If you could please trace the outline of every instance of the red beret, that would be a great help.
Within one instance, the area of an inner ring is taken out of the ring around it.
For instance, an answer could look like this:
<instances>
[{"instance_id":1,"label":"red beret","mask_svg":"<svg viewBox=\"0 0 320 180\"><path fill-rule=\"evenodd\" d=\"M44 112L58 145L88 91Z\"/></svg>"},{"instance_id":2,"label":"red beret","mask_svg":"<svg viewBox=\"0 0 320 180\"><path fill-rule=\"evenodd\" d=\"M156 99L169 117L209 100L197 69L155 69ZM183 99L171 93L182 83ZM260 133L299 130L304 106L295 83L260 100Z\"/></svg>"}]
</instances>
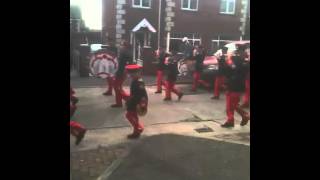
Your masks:
<instances>
[{"instance_id":1,"label":"red beret","mask_svg":"<svg viewBox=\"0 0 320 180\"><path fill-rule=\"evenodd\" d=\"M133 65L128 65L127 64L126 69L130 71L131 70L138 70L142 68L142 66L135 64L131 64Z\"/></svg>"}]
</instances>

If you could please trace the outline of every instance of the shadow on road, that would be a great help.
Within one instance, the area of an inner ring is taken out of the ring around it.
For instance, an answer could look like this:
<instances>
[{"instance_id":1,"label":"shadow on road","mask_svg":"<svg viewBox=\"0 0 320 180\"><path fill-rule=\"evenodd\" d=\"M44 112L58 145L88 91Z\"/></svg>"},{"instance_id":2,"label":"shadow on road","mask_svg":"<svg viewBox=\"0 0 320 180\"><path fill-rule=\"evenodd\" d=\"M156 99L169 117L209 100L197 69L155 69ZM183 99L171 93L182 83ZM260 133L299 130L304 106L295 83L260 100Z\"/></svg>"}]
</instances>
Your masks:
<instances>
[{"instance_id":1,"label":"shadow on road","mask_svg":"<svg viewBox=\"0 0 320 180\"><path fill-rule=\"evenodd\" d=\"M250 179L250 147L245 145L231 143L200 138L179 135L167 134L163 134L144 138L139 141L139 145L135 146L130 153L115 171L109 176L108 180L162 180L166 179L175 180L196 180L194 179L209 180L217 179L224 180L246 180Z\"/></svg>"}]
</instances>

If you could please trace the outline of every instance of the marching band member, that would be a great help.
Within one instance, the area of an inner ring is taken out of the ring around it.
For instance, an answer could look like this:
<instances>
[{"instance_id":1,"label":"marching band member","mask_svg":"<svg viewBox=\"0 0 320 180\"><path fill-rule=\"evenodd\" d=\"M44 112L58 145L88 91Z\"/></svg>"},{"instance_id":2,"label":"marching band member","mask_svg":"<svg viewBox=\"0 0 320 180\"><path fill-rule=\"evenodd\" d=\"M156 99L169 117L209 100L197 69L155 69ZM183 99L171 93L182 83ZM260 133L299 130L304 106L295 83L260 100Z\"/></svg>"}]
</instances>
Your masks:
<instances>
[{"instance_id":1,"label":"marching band member","mask_svg":"<svg viewBox=\"0 0 320 180\"><path fill-rule=\"evenodd\" d=\"M165 67L165 58L169 56L168 55L165 51L165 49L164 47L160 47L156 52L156 58L158 59L157 70L157 91L154 93L158 94L156 93L162 93L162 85L166 85L165 84L163 80L163 75Z\"/></svg>"},{"instance_id":2,"label":"marching band member","mask_svg":"<svg viewBox=\"0 0 320 180\"><path fill-rule=\"evenodd\" d=\"M175 83L177 79L177 74L179 73L177 69L177 61L175 56L177 52L176 51L172 51L172 55L171 57L167 57L166 64L167 62L167 69L166 67L167 72L166 89L166 91L164 101L171 101L171 92L175 93L178 97L178 100L181 100L183 93L175 87Z\"/></svg>"},{"instance_id":3,"label":"marching band member","mask_svg":"<svg viewBox=\"0 0 320 180\"><path fill-rule=\"evenodd\" d=\"M213 99L219 99L220 95L220 91L221 87L224 83L224 78L225 65L227 58L227 52L228 48L227 47L223 47L220 55L218 57L217 55L218 61L218 72L216 78L215 76L214 92L214 96L210 98Z\"/></svg>"},{"instance_id":4,"label":"marching band member","mask_svg":"<svg viewBox=\"0 0 320 180\"><path fill-rule=\"evenodd\" d=\"M241 106L242 108L246 108L249 107L250 103L250 48L249 46L246 50L246 56L245 61L246 71L245 88L245 93L243 97L243 102Z\"/></svg>"},{"instance_id":5,"label":"marching band member","mask_svg":"<svg viewBox=\"0 0 320 180\"><path fill-rule=\"evenodd\" d=\"M197 89L199 83L206 87L208 90L209 88L209 84L203 80L200 79L201 74L203 70L203 62L205 58L206 54L204 49L202 45L195 47L194 58L196 60L195 65L195 71L193 73L193 83L191 91L195 92Z\"/></svg>"},{"instance_id":6,"label":"marching band member","mask_svg":"<svg viewBox=\"0 0 320 180\"><path fill-rule=\"evenodd\" d=\"M127 136L130 139L139 138L144 129L143 124L139 119L138 115L142 116L146 114L148 105L148 96L145 87L144 83L141 77L141 69L142 67L138 65L128 65L127 64L126 69L130 76L132 80L130 87L130 95L126 103L127 108L126 117L131 124L133 128L133 133Z\"/></svg>"},{"instance_id":7,"label":"marching band member","mask_svg":"<svg viewBox=\"0 0 320 180\"><path fill-rule=\"evenodd\" d=\"M127 100L129 96L124 90L123 91L122 85L125 80L126 77L125 66L132 63L133 58L129 49L130 44L128 42L124 41L125 42L122 42L120 53L118 60L118 68L116 73L115 74L114 86L115 94L115 99L116 103L112 105L111 106L111 107L116 108L121 107L123 106L122 102L122 98L123 100Z\"/></svg>"},{"instance_id":8,"label":"marching band member","mask_svg":"<svg viewBox=\"0 0 320 180\"><path fill-rule=\"evenodd\" d=\"M70 124L70 133L77 138L75 144L77 145L81 142L84 137L87 130L86 129L86 128L79 123L71 120L69 126ZM72 102L71 97L70 100L70 118L72 118L77 108L76 104ZM74 94L75 94L72 88L70 88L71 95L75 97Z\"/></svg>"},{"instance_id":9,"label":"marching band member","mask_svg":"<svg viewBox=\"0 0 320 180\"><path fill-rule=\"evenodd\" d=\"M234 125L234 111L235 111L241 115L242 119L240 125L243 126L247 124L250 118L249 114L245 111L239 106L240 98L241 94L244 92L245 88L245 76L246 71L243 63L244 61L244 49L242 45L240 46L239 44L238 49L234 55L232 55L231 59L227 59L226 74L226 82L227 88L226 99L227 121L223 124L220 126L225 128L228 127L233 127Z\"/></svg>"}]
</instances>

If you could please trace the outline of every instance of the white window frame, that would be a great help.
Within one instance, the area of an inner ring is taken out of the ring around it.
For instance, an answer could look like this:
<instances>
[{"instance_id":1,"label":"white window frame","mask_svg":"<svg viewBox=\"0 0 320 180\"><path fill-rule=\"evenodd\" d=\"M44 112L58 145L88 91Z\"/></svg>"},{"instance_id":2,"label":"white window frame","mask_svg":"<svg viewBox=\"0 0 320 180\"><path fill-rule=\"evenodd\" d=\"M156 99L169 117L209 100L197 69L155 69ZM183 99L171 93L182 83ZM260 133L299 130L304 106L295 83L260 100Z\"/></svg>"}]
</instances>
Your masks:
<instances>
[{"instance_id":1,"label":"white window frame","mask_svg":"<svg viewBox=\"0 0 320 180\"><path fill-rule=\"evenodd\" d=\"M195 43L195 42L199 42L200 45L202 40L200 36L200 38L195 38L194 33L192 33L192 38L190 35L189 37L185 36L187 37L189 42L192 42L193 47ZM181 40L182 43L183 38L175 38L173 35L172 37L171 35L170 40Z\"/></svg>"},{"instance_id":2,"label":"white window frame","mask_svg":"<svg viewBox=\"0 0 320 180\"><path fill-rule=\"evenodd\" d=\"M229 14L234 15L235 13L236 4L236 0L220 0L220 4L219 9L220 14ZM221 11L221 5L222 1L226 1L226 11L224 12ZM228 12L229 10L229 6L230 2L234 1L232 2L234 2L233 11L234 12Z\"/></svg>"},{"instance_id":3,"label":"white window frame","mask_svg":"<svg viewBox=\"0 0 320 180\"><path fill-rule=\"evenodd\" d=\"M132 7L135 8L140 8L147 9L151 9L152 4L152 0L149 0L149 3L150 7L142 6L142 0L140 0L140 5L136 5L134 4L134 0L132 0Z\"/></svg>"},{"instance_id":4,"label":"white window frame","mask_svg":"<svg viewBox=\"0 0 320 180\"><path fill-rule=\"evenodd\" d=\"M184 8L183 5L183 1L185 0L181 0L181 9L183 10L194 11L198 11L199 0L195 0L197 1L197 4L196 9L192 9L190 8L191 2L191 0L188 0L188 8Z\"/></svg>"}]
</instances>

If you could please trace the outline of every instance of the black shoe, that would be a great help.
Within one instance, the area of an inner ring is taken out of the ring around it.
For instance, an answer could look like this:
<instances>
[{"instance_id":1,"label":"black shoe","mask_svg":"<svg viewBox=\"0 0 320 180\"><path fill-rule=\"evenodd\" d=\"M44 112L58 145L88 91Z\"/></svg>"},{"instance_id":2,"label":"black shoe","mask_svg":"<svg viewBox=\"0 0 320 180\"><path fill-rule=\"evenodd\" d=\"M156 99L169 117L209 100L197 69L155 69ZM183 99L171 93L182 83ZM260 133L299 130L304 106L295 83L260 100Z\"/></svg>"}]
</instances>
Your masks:
<instances>
[{"instance_id":1,"label":"black shoe","mask_svg":"<svg viewBox=\"0 0 320 180\"><path fill-rule=\"evenodd\" d=\"M184 94L182 92L178 97L178 101L180 101Z\"/></svg>"},{"instance_id":2,"label":"black shoe","mask_svg":"<svg viewBox=\"0 0 320 180\"><path fill-rule=\"evenodd\" d=\"M173 99L169 98L164 98L163 101L171 101Z\"/></svg>"},{"instance_id":3,"label":"black shoe","mask_svg":"<svg viewBox=\"0 0 320 180\"><path fill-rule=\"evenodd\" d=\"M112 94L112 92L106 92L102 94L105 96L111 96Z\"/></svg>"},{"instance_id":4,"label":"black shoe","mask_svg":"<svg viewBox=\"0 0 320 180\"><path fill-rule=\"evenodd\" d=\"M249 115L245 115L247 116L242 117L242 120L240 124L241 126L245 126L248 122L250 120L250 116Z\"/></svg>"},{"instance_id":5,"label":"black shoe","mask_svg":"<svg viewBox=\"0 0 320 180\"><path fill-rule=\"evenodd\" d=\"M159 94L163 92L162 91L156 91L155 94Z\"/></svg>"},{"instance_id":6,"label":"black shoe","mask_svg":"<svg viewBox=\"0 0 320 180\"><path fill-rule=\"evenodd\" d=\"M86 130L82 131L76 138L76 140L75 144L78 145L79 145L79 144L82 140L84 137L86 133Z\"/></svg>"},{"instance_id":7,"label":"black shoe","mask_svg":"<svg viewBox=\"0 0 320 180\"><path fill-rule=\"evenodd\" d=\"M129 135L127 135L128 140L129 139L135 139L139 138L141 133L133 133Z\"/></svg>"},{"instance_id":8,"label":"black shoe","mask_svg":"<svg viewBox=\"0 0 320 180\"><path fill-rule=\"evenodd\" d=\"M220 99L219 96L214 96L210 98L214 100L219 100Z\"/></svg>"},{"instance_id":9,"label":"black shoe","mask_svg":"<svg viewBox=\"0 0 320 180\"><path fill-rule=\"evenodd\" d=\"M225 123L220 126L224 128L234 127L234 123L229 122L225 122Z\"/></svg>"}]
</instances>

